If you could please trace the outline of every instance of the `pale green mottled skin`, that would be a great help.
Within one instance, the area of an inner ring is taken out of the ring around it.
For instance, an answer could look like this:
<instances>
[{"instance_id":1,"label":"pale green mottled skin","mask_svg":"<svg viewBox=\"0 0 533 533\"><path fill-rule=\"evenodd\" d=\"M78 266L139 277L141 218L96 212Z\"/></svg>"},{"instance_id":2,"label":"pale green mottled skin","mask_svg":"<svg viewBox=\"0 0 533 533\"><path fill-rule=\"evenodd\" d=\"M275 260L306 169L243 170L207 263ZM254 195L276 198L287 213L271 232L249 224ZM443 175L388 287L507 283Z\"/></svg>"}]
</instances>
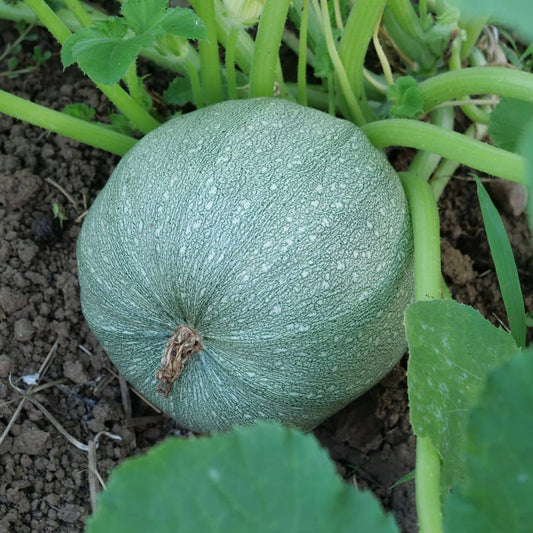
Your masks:
<instances>
[{"instance_id":1,"label":"pale green mottled skin","mask_svg":"<svg viewBox=\"0 0 533 533\"><path fill-rule=\"evenodd\" d=\"M78 242L78 260L83 310L90 326L115 365L140 392L185 427L202 432L227 429L235 424L248 424L261 417L304 429L312 428L376 383L395 365L405 350L403 311L412 297L412 240L407 204L398 177L385 158L353 124L277 98L226 102L176 118L146 136L124 157L89 211ZM168 337L183 322L196 329L203 338L203 350L190 357L167 399L157 395L156 375Z\"/></svg>"}]
</instances>

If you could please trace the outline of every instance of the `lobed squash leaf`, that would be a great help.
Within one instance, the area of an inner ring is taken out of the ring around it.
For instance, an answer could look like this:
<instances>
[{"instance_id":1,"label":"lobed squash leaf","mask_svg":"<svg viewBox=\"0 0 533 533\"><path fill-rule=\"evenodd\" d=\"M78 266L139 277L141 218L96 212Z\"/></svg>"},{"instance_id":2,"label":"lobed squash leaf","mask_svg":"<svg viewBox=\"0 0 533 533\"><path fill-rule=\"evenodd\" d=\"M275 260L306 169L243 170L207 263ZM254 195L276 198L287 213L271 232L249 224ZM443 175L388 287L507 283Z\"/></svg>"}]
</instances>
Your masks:
<instances>
[{"instance_id":1,"label":"lobed squash leaf","mask_svg":"<svg viewBox=\"0 0 533 533\"><path fill-rule=\"evenodd\" d=\"M142 48L151 46L158 40L169 34L185 38L202 39L206 36L204 24L191 9L181 8L167 8L167 0L128 0L122 4L121 12L124 17L109 17L103 20L95 21L92 26L82 28L68 38L61 49L61 57L64 69L76 61L85 74L98 83L110 85L117 82L124 76L132 62L136 59Z\"/></svg>"},{"instance_id":2,"label":"lobed squash leaf","mask_svg":"<svg viewBox=\"0 0 533 533\"><path fill-rule=\"evenodd\" d=\"M533 521L533 417L533 388L530 383L533 373L533 348L525 353L514 357L492 371L476 405L468 416L464 481L447 499L444 506L445 530L451 532L460 531L464 533L497 533L508 530L514 533L530 532Z\"/></svg>"},{"instance_id":3,"label":"lobed squash leaf","mask_svg":"<svg viewBox=\"0 0 533 533\"><path fill-rule=\"evenodd\" d=\"M167 33L190 39L204 39L206 35L205 27L196 14L190 9L176 7L168 8L168 0L129 0L123 4L121 11L127 24L137 35L144 34L153 34L156 38Z\"/></svg>"},{"instance_id":4,"label":"lobed squash leaf","mask_svg":"<svg viewBox=\"0 0 533 533\"><path fill-rule=\"evenodd\" d=\"M504 2L500 0L451 0L451 3L459 8L466 13L480 15L490 15L494 22L501 23L512 26L515 29L527 40L533 39L533 27L531 23L533 19L533 3L529 0L508 0Z\"/></svg>"},{"instance_id":5,"label":"lobed squash leaf","mask_svg":"<svg viewBox=\"0 0 533 533\"><path fill-rule=\"evenodd\" d=\"M517 152L520 141L533 117L533 103L511 98L502 98L499 103L491 114L490 119L489 132L496 146L509 151Z\"/></svg>"},{"instance_id":6,"label":"lobed squash leaf","mask_svg":"<svg viewBox=\"0 0 533 533\"><path fill-rule=\"evenodd\" d=\"M517 349L512 337L503 330L493 326L474 309L451 300L417 301L406 310L405 323L410 354L408 370L408 386L411 422L416 436L429 437L441 456L443 463L441 486L445 491L450 488L452 480L462 479L464 474L464 459L462 453L465 444L467 416L470 409L475 405L490 370L516 353Z\"/></svg>"},{"instance_id":7,"label":"lobed squash leaf","mask_svg":"<svg viewBox=\"0 0 533 533\"><path fill-rule=\"evenodd\" d=\"M397 79L393 85L389 85L387 92L387 99L391 104L389 115L396 118L414 118L418 115L423 112L423 98L419 90L417 81L412 76L404 76Z\"/></svg>"},{"instance_id":8,"label":"lobed squash leaf","mask_svg":"<svg viewBox=\"0 0 533 533\"><path fill-rule=\"evenodd\" d=\"M250 532L256 533L324 531L349 532L394 532L398 530L392 518L384 513L371 493L358 491L344 483L336 474L334 465L312 435L305 435L295 430L286 429L276 424L260 423L250 427L238 427L229 433L193 439L170 439L152 449L147 455L128 460L113 472L107 489L101 494L95 515L88 522L87 533L101 533L110 531L147 532Z\"/></svg>"}]
</instances>

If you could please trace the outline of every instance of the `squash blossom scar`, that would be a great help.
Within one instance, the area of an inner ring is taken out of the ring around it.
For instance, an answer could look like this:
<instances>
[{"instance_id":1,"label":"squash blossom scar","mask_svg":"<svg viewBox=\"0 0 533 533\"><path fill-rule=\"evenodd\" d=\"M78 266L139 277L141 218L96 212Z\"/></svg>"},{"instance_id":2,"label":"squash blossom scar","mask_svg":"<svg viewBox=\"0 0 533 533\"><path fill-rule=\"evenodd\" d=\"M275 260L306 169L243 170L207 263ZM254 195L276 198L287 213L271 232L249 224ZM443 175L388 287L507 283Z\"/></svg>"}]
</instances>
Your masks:
<instances>
[{"instance_id":1,"label":"squash blossom scar","mask_svg":"<svg viewBox=\"0 0 533 533\"><path fill-rule=\"evenodd\" d=\"M202 338L196 331L185 324L177 327L169 338L161 362L161 367L156 373L156 378L159 383L157 389L157 393L164 398L168 397L172 389L174 383L183 372L184 365L191 355L198 352L202 349Z\"/></svg>"}]
</instances>

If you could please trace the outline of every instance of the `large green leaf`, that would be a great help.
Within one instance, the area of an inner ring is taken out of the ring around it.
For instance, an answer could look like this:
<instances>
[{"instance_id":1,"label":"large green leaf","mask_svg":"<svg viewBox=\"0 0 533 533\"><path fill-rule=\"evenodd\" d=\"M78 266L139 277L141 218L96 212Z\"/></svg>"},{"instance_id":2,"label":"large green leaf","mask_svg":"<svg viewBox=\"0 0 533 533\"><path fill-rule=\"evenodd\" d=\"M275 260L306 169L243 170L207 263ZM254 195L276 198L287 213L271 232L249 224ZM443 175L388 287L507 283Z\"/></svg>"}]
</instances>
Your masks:
<instances>
[{"instance_id":1,"label":"large green leaf","mask_svg":"<svg viewBox=\"0 0 533 533\"><path fill-rule=\"evenodd\" d=\"M119 531L160 533L203 532L251 532L255 533L344 531L357 532L398 532L392 517L385 515L371 493L358 491L342 482L335 472L334 465L312 435L308 435L273 424L261 423L251 427L237 428L230 433L195 439L170 439L153 449L145 456L128 460L113 472L107 489L100 497L96 514L89 520L87 532L92 533Z\"/></svg>"},{"instance_id":2,"label":"large green leaf","mask_svg":"<svg viewBox=\"0 0 533 533\"><path fill-rule=\"evenodd\" d=\"M429 437L443 459L442 482L443 489L447 490L453 480L462 479L465 460L462 454L466 437L466 424L468 411L475 405L490 370L513 355L517 349L512 337L503 330L493 326L474 309L451 300L418 301L407 308L405 321L410 354L408 372L409 399L411 420L415 434L422 437Z\"/></svg>"},{"instance_id":3,"label":"large green leaf","mask_svg":"<svg viewBox=\"0 0 533 533\"><path fill-rule=\"evenodd\" d=\"M131 63L135 60L142 46L150 43L144 37L125 37L128 29L125 23L119 17L112 17L106 20L95 22L94 26L82 28L67 39L61 51L62 62L65 68L76 61L84 73L96 82L109 85L117 82L126 72Z\"/></svg>"},{"instance_id":4,"label":"large green leaf","mask_svg":"<svg viewBox=\"0 0 533 533\"><path fill-rule=\"evenodd\" d=\"M450 0L451 3L457 6L466 13L472 13L478 15L492 15L496 21L509 25L520 32L526 39L533 39L533 3L529 0Z\"/></svg>"},{"instance_id":5,"label":"large green leaf","mask_svg":"<svg viewBox=\"0 0 533 533\"><path fill-rule=\"evenodd\" d=\"M174 8L168 8L168 0L127 0L122 6L121 11L127 23L134 31L138 35L147 33L151 34L155 37L160 37L167 33L186 38L197 39L204 39L206 36L205 26L197 15L190 9L176 7Z\"/></svg>"},{"instance_id":6,"label":"large green leaf","mask_svg":"<svg viewBox=\"0 0 533 533\"><path fill-rule=\"evenodd\" d=\"M465 484L450 495L445 504L445 521L446 531L468 533L498 533L502 532L529 533L533 527L533 361L533 349L528 352L518 356L503 364L492 372L475 408L471 412L468 423L466 450Z\"/></svg>"},{"instance_id":7,"label":"large green leaf","mask_svg":"<svg viewBox=\"0 0 533 533\"><path fill-rule=\"evenodd\" d=\"M496 146L509 151L516 152L522 137L533 117L533 103L511 98L502 98L490 116L489 132Z\"/></svg>"}]
</instances>

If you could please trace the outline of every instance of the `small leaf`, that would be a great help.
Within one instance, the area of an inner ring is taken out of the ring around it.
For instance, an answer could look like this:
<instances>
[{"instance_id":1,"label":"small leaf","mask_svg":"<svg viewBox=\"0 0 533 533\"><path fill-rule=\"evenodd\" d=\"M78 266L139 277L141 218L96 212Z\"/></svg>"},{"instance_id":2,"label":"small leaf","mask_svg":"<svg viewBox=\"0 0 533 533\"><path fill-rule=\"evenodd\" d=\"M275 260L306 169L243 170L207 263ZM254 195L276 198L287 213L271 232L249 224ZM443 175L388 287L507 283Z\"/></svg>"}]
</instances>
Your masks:
<instances>
[{"instance_id":1,"label":"small leaf","mask_svg":"<svg viewBox=\"0 0 533 533\"><path fill-rule=\"evenodd\" d=\"M19 62L17 58L15 57L10 57L7 63L7 67L10 72L15 70L18 65Z\"/></svg>"},{"instance_id":2,"label":"small leaf","mask_svg":"<svg viewBox=\"0 0 533 533\"><path fill-rule=\"evenodd\" d=\"M204 39L206 36L205 27L200 19L191 9L179 8L167 8L168 0L127 0L123 5L121 11L127 24L139 35L148 33L158 38L163 36L168 33L186 38L197 39Z\"/></svg>"},{"instance_id":3,"label":"small leaf","mask_svg":"<svg viewBox=\"0 0 533 533\"><path fill-rule=\"evenodd\" d=\"M188 103L193 103L193 95L190 81L188 78L180 77L175 77L163 93L163 98L166 103L182 106Z\"/></svg>"},{"instance_id":4,"label":"small leaf","mask_svg":"<svg viewBox=\"0 0 533 533\"><path fill-rule=\"evenodd\" d=\"M132 124L127 117L119 113L110 113L109 117L111 124L111 129L120 133L123 133L131 136L136 131Z\"/></svg>"},{"instance_id":5,"label":"small leaf","mask_svg":"<svg viewBox=\"0 0 533 533\"><path fill-rule=\"evenodd\" d=\"M61 51L61 57L64 69L75 62L76 58L73 51L78 42L89 41L98 41L102 39L113 38L122 39L128 31L128 27L120 17L110 17L101 21L97 21L90 27L82 28L68 38L63 45Z\"/></svg>"},{"instance_id":6,"label":"small leaf","mask_svg":"<svg viewBox=\"0 0 533 533\"><path fill-rule=\"evenodd\" d=\"M516 152L521 138L529 123L533 117L533 103L510 98L502 98L500 102L496 107L491 114L491 119L489 127L489 132L496 146L509 151Z\"/></svg>"},{"instance_id":7,"label":"small leaf","mask_svg":"<svg viewBox=\"0 0 533 533\"><path fill-rule=\"evenodd\" d=\"M390 85L387 90L387 98L391 105L389 112L391 117L402 118L413 118L423 112L423 98L419 91L417 82L412 76L405 76L397 79L394 85Z\"/></svg>"},{"instance_id":8,"label":"small leaf","mask_svg":"<svg viewBox=\"0 0 533 533\"><path fill-rule=\"evenodd\" d=\"M147 31L157 24L167 9L168 4L168 0L128 0L122 4L121 12L126 22L137 34L141 34Z\"/></svg>"},{"instance_id":9,"label":"small leaf","mask_svg":"<svg viewBox=\"0 0 533 533\"><path fill-rule=\"evenodd\" d=\"M503 330L495 327L482 317L474 308L449 300L418 301L407 308L405 320L410 356L408 365L408 385L411 422L416 435L430 438L443 460L442 485L444 490L449 489L452 480L462 479L464 464L462 453L466 436L466 419L468 411L476 402L490 369L512 356L517 350L512 337Z\"/></svg>"},{"instance_id":10,"label":"small leaf","mask_svg":"<svg viewBox=\"0 0 533 533\"><path fill-rule=\"evenodd\" d=\"M516 265L511 247L505 228L497 210L479 179L476 176L477 192L489 245L496 270L498 280L508 318L510 329L517 346L525 348L526 336L525 311L524 302Z\"/></svg>"},{"instance_id":11,"label":"small leaf","mask_svg":"<svg viewBox=\"0 0 533 533\"><path fill-rule=\"evenodd\" d=\"M505 531L516 533L530 533L533 522L533 427L533 388L531 384L533 373L533 349L516 356L492 371L477 404L469 414L466 447L465 482L450 495L445 503L444 512L446 530L450 532L475 533L499 533Z\"/></svg>"},{"instance_id":12,"label":"small leaf","mask_svg":"<svg viewBox=\"0 0 533 533\"><path fill-rule=\"evenodd\" d=\"M391 490L398 486L402 484L410 481L415 480L416 475L416 471L412 470L397 480L394 484L390 486L389 490Z\"/></svg>"},{"instance_id":13,"label":"small leaf","mask_svg":"<svg viewBox=\"0 0 533 533\"><path fill-rule=\"evenodd\" d=\"M94 117L96 112L94 108L82 103L77 103L68 105L64 108L62 112L70 116L84 120L91 121Z\"/></svg>"},{"instance_id":14,"label":"small leaf","mask_svg":"<svg viewBox=\"0 0 533 533\"><path fill-rule=\"evenodd\" d=\"M206 31L203 23L192 10L184 8L178 8L176 7L169 11L161 22L161 26L170 34L190 39L206 39Z\"/></svg>"},{"instance_id":15,"label":"small leaf","mask_svg":"<svg viewBox=\"0 0 533 533\"><path fill-rule=\"evenodd\" d=\"M327 78L334 70L333 64L330 57L326 42L325 37L322 35L314 51L314 55L312 60L312 64L314 71L314 75L318 78ZM336 42L341 32L336 28L333 28L333 35Z\"/></svg>"},{"instance_id":16,"label":"small leaf","mask_svg":"<svg viewBox=\"0 0 533 533\"><path fill-rule=\"evenodd\" d=\"M67 39L61 53L64 68L76 61L84 73L96 82L109 85L116 83L126 72L131 63L136 59L141 47L147 45L146 39L137 37L124 38L120 35L125 34L125 26L116 20L110 24L101 24L92 27L84 28Z\"/></svg>"},{"instance_id":17,"label":"small leaf","mask_svg":"<svg viewBox=\"0 0 533 533\"><path fill-rule=\"evenodd\" d=\"M334 465L314 437L273 424L260 423L254 426L235 429L229 433L194 439L170 439L154 448L145 456L127 460L112 473L107 489L100 495L96 513L88 522L87 533L102 533L111 531L146 532L252 532L256 533L300 531L370 532L377 533L398 531L391 517L385 515L372 494L364 491L359 492L341 481L336 474Z\"/></svg>"}]
</instances>

